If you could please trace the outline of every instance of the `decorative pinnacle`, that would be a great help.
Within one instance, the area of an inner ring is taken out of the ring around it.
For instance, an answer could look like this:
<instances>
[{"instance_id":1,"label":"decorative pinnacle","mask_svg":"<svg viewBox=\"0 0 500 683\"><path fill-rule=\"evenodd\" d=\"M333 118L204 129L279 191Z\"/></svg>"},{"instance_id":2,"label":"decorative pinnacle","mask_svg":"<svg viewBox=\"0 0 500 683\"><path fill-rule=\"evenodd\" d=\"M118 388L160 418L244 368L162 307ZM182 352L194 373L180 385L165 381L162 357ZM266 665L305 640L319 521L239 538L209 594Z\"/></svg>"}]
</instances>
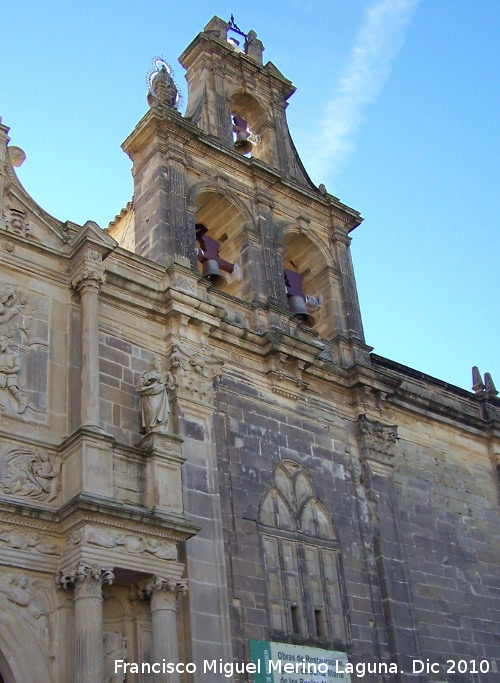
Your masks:
<instances>
[{"instance_id":1,"label":"decorative pinnacle","mask_svg":"<svg viewBox=\"0 0 500 683\"><path fill-rule=\"evenodd\" d=\"M472 389L477 396L484 396L488 398L496 397L499 393L496 388L490 373L485 373L484 378L484 382L478 368L479 367L475 366L472 369L473 384Z\"/></svg>"}]
</instances>

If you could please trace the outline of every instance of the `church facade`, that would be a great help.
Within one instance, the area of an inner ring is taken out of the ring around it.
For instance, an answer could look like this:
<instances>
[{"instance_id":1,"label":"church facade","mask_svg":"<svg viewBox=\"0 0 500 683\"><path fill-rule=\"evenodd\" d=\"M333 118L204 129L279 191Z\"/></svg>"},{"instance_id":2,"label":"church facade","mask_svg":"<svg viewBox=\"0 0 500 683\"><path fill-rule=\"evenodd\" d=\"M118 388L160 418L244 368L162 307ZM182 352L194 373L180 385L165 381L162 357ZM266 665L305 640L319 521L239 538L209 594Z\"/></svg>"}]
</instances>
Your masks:
<instances>
[{"instance_id":1,"label":"church facade","mask_svg":"<svg viewBox=\"0 0 500 683\"><path fill-rule=\"evenodd\" d=\"M500 669L499 515L500 405L491 377L476 370L471 393L374 354L365 341L349 245L362 216L310 181L289 135L285 110L294 86L271 62L263 64L263 46L254 31L240 36L234 26L214 17L181 55L190 93L184 117L177 111L178 91L167 64L159 60L150 78L149 109L122 146L133 162L134 197L105 231L90 221L82 226L54 219L33 201L15 175L23 152L9 144L8 127L0 125L0 683L42 683L279 681L458 682L494 683ZM296 668L306 661L323 664L318 674ZM282 664L265 673L265 662L274 659Z\"/></svg>"}]
</instances>

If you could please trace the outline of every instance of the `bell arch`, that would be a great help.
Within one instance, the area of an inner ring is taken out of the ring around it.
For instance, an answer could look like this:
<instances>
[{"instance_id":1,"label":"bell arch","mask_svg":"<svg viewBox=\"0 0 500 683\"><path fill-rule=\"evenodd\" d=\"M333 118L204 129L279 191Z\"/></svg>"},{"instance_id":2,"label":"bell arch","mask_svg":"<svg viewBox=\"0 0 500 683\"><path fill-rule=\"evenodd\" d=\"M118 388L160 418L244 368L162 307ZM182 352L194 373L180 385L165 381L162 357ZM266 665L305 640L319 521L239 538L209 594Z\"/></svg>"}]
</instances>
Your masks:
<instances>
[{"instance_id":1,"label":"bell arch","mask_svg":"<svg viewBox=\"0 0 500 683\"><path fill-rule=\"evenodd\" d=\"M284 276L288 302L291 312L305 324L318 331L320 336L327 339L333 338L337 332L337 322L335 304L339 298L337 293L333 276L333 259L326 246L313 235L305 233L294 225L284 230L282 241L285 247L283 262Z\"/></svg>"},{"instance_id":2,"label":"bell arch","mask_svg":"<svg viewBox=\"0 0 500 683\"><path fill-rule=\"evenodd\" d=\"M217 289L244 300L252 300L254 289L253 285L252 262L247 253L247 229L253 227L253 220L249 211L242 201L225 187L222 188L213 183L199 183L190 190L189 201L195 212L194 218L196 230L198 265L201 274L207 278Z\"/></svg>"},{"instance_id":3,"label":"bell arch","mask_svg":"<svg viewBox=\"0 0 500 683\"><path fill-rule=\"evenodd\" d=\"M233 125L233 132L235 140L235 149L244 154L245 146L242 151L238 149L238 132L235 128L235 116L247 122L249 131L256 137L254 140L255 144L249 141L248 150L248 154L257 159L271 166L276 166L275 141L275 134L273 122L267 110L259 101L256 97L245 92L238 90L232 92L230 96L230 106ZM248 135L243 137L248 140Z\"/></svg>"},{"instance_id":4,"label":"bell arch","mask_svg":"<svg viewBox=\"0 0 500 683\"><path fill-rule=\"evenodd\" d=\"M51 683L52 677L46 657L39 644L34 633L23 624L18 615L12 609L7 600L0 598L0 682L3 678L4 683L23 683L27 681L31 683ZM27 644L29 644L29 658L26 650Z\"/></svg>"}]
</instances>

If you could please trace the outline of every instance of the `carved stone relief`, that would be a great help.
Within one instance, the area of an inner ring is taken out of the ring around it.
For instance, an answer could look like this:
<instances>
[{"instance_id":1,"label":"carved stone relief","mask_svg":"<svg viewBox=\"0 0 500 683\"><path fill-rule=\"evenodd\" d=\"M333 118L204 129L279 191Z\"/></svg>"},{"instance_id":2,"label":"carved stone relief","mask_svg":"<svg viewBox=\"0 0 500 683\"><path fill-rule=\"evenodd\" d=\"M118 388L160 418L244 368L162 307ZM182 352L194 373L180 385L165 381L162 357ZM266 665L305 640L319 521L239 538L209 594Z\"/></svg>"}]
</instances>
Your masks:
<instances>
[{"instance_id":1,"label":"carved stone relief","mask_svg":"<svg viewBox=\"0 0 500 683\"><path fill-rule=\"evenodd\" d=\"M45 595L45 590L42 583L38 580L29 579L25 574L19 573L14 574L7 574L0 576L0 594L5 595L9 602L16 606L22 616L33 628L41 640L47 645L49 640L49 632L48 609L44 599Z\"/></svg>"},{"instance_id":2,"label":"carved stone relief","mask_svg":"<svg viewBox=\"0 0 500 683\"><path fill-rule=\"evenodd\" d=\"M126 551L132 554L148 553L153 555L162 560L177 560L177 553L176 546L167 542L163 543L159 540L122 532L89 527L73 532L68 539L68 544L75 545L86 543L106 548L114 548L120 546Z\"/></svg>"},{"instance_id":3,"label":"carved stone relief","mask_svg":"<svg viewBox=\"0 0 500 683\"><path fill-rule=\"evenodd\" d=\"M46 452L40 449L34 450L22 448L16 448L6 453L0 460L0 491L4 494L20 497L25 497L42 501L46 503L52 502L57 496L59 488L59 472L60 464Z\"/></svg>"},{"instance_id":4,"label":"carved stone relief","mask_svg":"<svg viewBox=\"0 0 500 683\"><path fill-rule=\"evenodd\" d=\"M127 661L127 640L120 632L105 631L103 639L104 641L104 683L123 683L125 679L125 671L115 673L115 660Z\"/></svg>"},{"instance_id":5,"label":"carved stone relief","mask_svg":"<svg viewBox=\"0 0 500 683\"><path fill-rule=\"evenodd\" d=\"M5 224L8 231L26 238L30 238L30 228L28 219L26 213L20 209L12 207L7 207L4 216Z\"/></svg>"},{"instance_id":6,"label":"carved stone relief","mask_svg":"<svg viewBox=\"0 0 500 683\"><path fill-rule=\"evenodd\" d=\"M174 380L175 388L179 391L204 402L210 401L213 393L213 387L221 380L222 372L222 361L217 359L212 356L205 356L193 352L189 352L182 348L177 344L173 344L170 360L171 370Z\"/></svg>"},{"instance_id":7,"label":"carved stone relief","mask_svg":"<svg viewBox=\"0 0 500 683\"><path fill-rule=\"evenodd\" d=\"M0 411L8 415L22 415L22 419L41 420L46 412L49 330L49 298L42 295L35 296L29 291L10 283L0 281Z\"/></svg>"},{"instance_id":8,"label":"carved stone relief","mask_svg":"<svg viewBox=\"0 0 500 683\"><path fill-rule=\"evenodd\" d=\"M35 551L42 554L49 555L59 556L60 552L55 544L35 532L30 533L10 528L0 527L0 539L1 547L7 547L13 549L26 550L31 548Z\"/></svg>"},{"instance_id":9,"label":"carved stone relief","mask_svg":"<svg viewBox=\"0 0 500 683\"><path fill-rule=\"evenodd\" d=\"M365 415L361 415L358 420L357 427L357 435L361 453L361 460L368 460L372 463L377 463L383 466L392 466L392 462L394 455L394 448L398 441L397 426L393 425L389 425L368 419Z\"/></svg>"}]
</instances>

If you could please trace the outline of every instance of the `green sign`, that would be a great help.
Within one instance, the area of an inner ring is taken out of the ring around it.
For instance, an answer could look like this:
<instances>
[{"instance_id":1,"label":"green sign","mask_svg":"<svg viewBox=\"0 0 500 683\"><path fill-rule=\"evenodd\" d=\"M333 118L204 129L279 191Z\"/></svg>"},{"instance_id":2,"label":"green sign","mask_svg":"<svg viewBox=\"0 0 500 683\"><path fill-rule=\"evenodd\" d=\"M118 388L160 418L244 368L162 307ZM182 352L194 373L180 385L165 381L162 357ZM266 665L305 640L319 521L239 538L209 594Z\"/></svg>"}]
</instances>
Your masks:
<instances>
[{"instance_id":1,"label":"green sign","mask_svg":"<svg viewBox=\"0 0 500 683\"><path fill-rule=\"evenodd\" d=\"M253 683L351 683L350 674L345 671L348 661L346 653L317 648L292 645L284 643L250 640L251 661L256 665L256 672L253 676Z\"/></svg>"}]
</instances>

